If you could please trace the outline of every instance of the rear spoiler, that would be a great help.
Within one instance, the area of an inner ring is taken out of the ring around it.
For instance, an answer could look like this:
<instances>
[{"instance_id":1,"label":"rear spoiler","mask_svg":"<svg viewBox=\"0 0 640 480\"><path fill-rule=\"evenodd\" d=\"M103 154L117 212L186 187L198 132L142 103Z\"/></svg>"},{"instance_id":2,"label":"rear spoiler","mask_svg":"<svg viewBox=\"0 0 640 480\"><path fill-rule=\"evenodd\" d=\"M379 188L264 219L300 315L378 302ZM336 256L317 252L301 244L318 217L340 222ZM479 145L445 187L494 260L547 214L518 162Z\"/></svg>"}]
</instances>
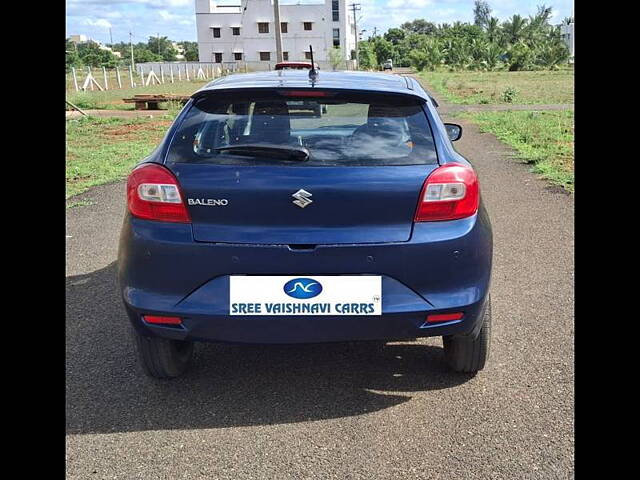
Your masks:
<instances>
[{"instance_id":1,"label":"rear spoiler","mask_svg":"<svg viewBox=\"0 0 640 480\"><path fill-rule=\"evenodd\" d=\"M402 75L405 81L406 85L408 89L413 90L413 85L412 85L410 77L405 75ZM427 94L436 108L440 106L434 97L427 93Z\"/></svg>"}]
</instances>

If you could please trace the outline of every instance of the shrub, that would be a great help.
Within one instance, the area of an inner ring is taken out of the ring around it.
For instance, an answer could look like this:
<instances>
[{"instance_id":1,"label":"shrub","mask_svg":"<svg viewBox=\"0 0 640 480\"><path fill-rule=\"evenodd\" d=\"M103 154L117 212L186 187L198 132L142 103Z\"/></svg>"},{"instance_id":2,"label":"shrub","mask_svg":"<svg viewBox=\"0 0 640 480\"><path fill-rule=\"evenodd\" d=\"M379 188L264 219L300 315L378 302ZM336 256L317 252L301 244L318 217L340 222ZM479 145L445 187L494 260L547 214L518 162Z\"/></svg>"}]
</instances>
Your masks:
<instances>
[{"instance_id":1,"label":"shrub","mask_svg":"<svg viewBox=\"0 0 640 480\"><path fill-rule=\"evenodd\" d=\"M516 89L512 87L507 87L502 93L501 97L502 101L503 101L507 103L513 103L518 93Z\"/></svg>"}]
</instances>

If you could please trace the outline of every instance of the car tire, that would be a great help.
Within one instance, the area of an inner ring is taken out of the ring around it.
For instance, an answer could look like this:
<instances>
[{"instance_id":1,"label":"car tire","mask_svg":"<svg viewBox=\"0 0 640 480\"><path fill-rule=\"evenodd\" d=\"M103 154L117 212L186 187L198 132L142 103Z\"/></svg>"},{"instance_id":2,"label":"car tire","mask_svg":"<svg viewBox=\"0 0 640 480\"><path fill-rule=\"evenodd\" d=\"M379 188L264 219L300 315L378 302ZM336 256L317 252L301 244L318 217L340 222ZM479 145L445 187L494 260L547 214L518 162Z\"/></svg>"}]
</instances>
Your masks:
<instances>
[{"instance_id":1,"label":"car tire","mask_svg":"<svg viewBox=\"0 0 640 480\"><path fill-rule=\"evenodd\" d=\"M471 336L443 336L443 341L445 360L450 369L456 372L465 373L474 373L483 369L489 356L491 336L491 305L490 298L488 298L486 304L483 316L483 324L479 332L475 337Z\"/></svg>"},{"instance_id":2,"label":"car tire","mask_svg":"<svg viewBox=\"0 0 640 480\"><path fill-rule=\"evenodd\" d=\"M193 356L194 345L193 342L168 339L156 337L147 337L134 332L135 344L139 359L144 372L151 377L161 379L174 378L183 374L190 366Z\"/></svg>"}]
</instances>

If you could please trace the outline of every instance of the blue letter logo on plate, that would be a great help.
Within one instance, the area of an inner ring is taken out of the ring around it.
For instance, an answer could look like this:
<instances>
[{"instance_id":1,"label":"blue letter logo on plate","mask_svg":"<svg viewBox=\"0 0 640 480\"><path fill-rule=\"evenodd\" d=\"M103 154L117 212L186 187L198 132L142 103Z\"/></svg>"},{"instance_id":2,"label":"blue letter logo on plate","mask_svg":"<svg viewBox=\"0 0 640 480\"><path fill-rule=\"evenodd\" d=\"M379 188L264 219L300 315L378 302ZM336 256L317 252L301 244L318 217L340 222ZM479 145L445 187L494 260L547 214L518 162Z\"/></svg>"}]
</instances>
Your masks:
<instances>
[{"instance_id":1,"label":"blue letter logo on plate","mask_svg":"<svg viewBox=\"0 0 640 480\"><path fill-rule=\"evenodd\" d=\"M312 298L318 295L322 292L322 285L318 282L309 278L296 278L289 281L284 285L283 290L289 296L298 299L307 299Z\"/></svg>"}]
</instances>

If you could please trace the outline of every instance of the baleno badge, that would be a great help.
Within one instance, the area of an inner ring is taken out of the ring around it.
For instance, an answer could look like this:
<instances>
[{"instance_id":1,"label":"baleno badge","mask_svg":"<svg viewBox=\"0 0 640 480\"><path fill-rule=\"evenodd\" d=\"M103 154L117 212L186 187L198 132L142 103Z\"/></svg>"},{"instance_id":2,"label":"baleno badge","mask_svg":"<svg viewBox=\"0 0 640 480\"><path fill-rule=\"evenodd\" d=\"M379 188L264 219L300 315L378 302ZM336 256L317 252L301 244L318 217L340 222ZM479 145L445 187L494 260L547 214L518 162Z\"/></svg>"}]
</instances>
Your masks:
<instances>
[{"instance_id":1,"label":"baleno badge","mask_svg":"<svg viewBox=\"0 0 640 480\"><path fill-rule=\"evenodd\" d=\"M295 193L291 195L296 199L292 202L302 208L304 208L314 202L309 198L313 195L302 188Z\"/></svg>"},{"instance_id":2,"label":"baleno badge","mask_svg":"<svg viewBox=\"0 0 640 480\"><path fill-rule=\"evenodd\" d=\"M204 199L206 198L196 199L188 198L188 204L191 205L214 206L225 206L229 203L227 199Z\"/></svg>"}]
</instances>

